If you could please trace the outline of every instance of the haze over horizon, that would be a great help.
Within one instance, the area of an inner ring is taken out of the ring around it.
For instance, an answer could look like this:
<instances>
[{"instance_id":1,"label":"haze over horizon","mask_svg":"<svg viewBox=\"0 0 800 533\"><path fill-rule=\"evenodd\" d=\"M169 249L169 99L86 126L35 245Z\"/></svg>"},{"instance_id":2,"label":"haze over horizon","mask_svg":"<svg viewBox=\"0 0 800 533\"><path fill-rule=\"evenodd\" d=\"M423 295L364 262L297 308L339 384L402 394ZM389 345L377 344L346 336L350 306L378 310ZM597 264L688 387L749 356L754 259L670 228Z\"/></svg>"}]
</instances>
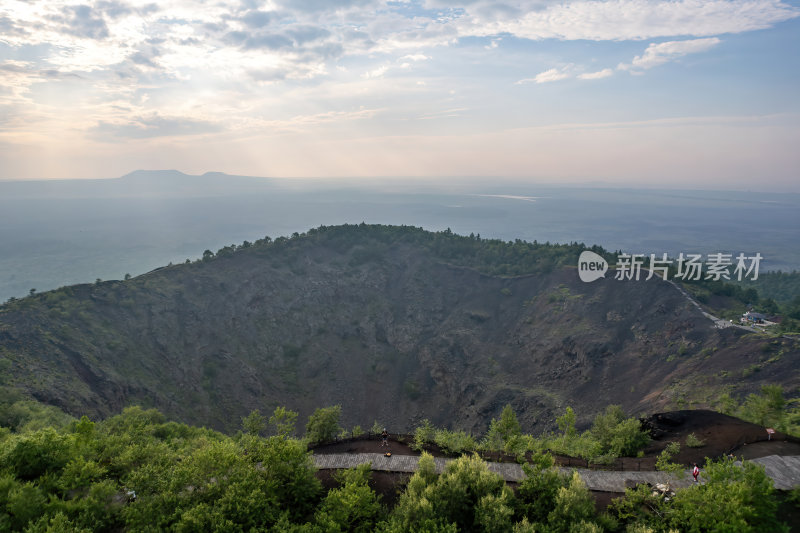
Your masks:
<instances>
[{"instance_id":1,"label":"haze over horizon","mask_svg":"<svg viewBox=\"0 0 800 533\"><path fill-rule=\"evenodd\" d=\"M486 0L330 1L247 0L235 3L199 4L183 0L154 3L118 0L73 3L11 0L0 5L0 179L109 178L143 168L176 168L193 175L215 170L235 175L375 179L404 176L442 181L483 176L522 183L585 184L620 187L715 189L799 192L800 105L796 97L800 83L800 6L797 1L765 0L662 1L648 0L495 3Z\"/></svg>"},{"instance_id":2,"label":"haze over horizon","mask_svg":"<svg viewBox=\"0 0 800 533\"><path fill-rule=\"evenodd\" d=\"M176 169L136 169L117 176L93 177L31 178L26 179L12 178L0 178L0 183L13 183L41 184L50 182L107 183L141 175L148 176L149 185L155 185L155 181L163 181L162 185L170 186L170 176L189 179L196 178L212 178L222 181L242 178L253 180L254 184L262 181L273 186L294 188L300 190L311 190L315 187L330 188L356 187L361 191L368 191L420 193L435 191L474 194L477 189L508 193L487 195L510 199L526 197L514 193L530 193L538 188L545 190L552 188L596 190L609 190L676 193L683 192L716 192L743 193L757 191L765 196L774 195L778 197L783 194L800 195L800 185L797 190L773 191L761 188L756 182L735 186L723 184L717 188L704 186L700 184L650 183L629 184L607 180L566 181L496 176L358 176L267 176L232 174L218 170L191 173ZM197 194L209 194L207 189L197 188ZM30 189L39 195L48 189ZM146 195L149 189L143 188L138 191ZM230 191L236 195L240 192L234 187ZM153 193L162 194L163 191L152 190Z\"/></svg>"}]
</instances>

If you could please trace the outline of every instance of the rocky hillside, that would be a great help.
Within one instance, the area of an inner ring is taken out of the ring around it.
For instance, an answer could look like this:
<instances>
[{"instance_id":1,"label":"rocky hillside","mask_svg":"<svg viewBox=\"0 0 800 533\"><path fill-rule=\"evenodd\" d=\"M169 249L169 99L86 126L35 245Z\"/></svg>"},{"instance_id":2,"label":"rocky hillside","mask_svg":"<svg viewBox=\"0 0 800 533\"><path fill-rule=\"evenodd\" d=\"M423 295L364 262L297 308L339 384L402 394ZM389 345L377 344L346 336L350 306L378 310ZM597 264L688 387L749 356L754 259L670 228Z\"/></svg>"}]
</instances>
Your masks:
<instances>
[{"instance_id":1,"label":"rocky hillside","mask_svg":"<svg viewBox=\"0 0 800 533\"><path fill-rule=\"evenodd\" d=\"M241 416L258 407L265 413L280 404L307 414L320 405L343 404L343 423L369 426L374 421L405 431L425 416L440 425L484 432L489 420L510 402L528 432L551 427L556 415L570 404L584 421L612 402L635 414L673 407L710 405L721 391L750 392L763 383L780 383L792 394L800 385L795 364L800 348L795 340L767 340L735 328L717 329L674 286L659 280L623 282L605 278L592 283L581 283L574 267L581 247L506 243L405 228L360 225L316 229L307 234L225 248L194 263L167 267L129 280L73 286L13 301L0 308L0 365L7 385L74 414L109 415L131 404L156 407L176 419L229 431L239 428Z\"/></svg>"}]
</instances>

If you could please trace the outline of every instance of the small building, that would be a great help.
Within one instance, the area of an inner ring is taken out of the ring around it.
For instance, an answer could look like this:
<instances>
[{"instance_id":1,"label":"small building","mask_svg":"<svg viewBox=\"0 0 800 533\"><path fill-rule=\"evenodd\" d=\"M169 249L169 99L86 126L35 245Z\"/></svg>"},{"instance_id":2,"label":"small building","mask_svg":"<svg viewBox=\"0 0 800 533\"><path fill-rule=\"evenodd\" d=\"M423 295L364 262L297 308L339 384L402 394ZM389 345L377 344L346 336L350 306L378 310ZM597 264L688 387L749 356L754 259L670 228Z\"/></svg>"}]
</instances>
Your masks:
<instances>
[{"instance_id":1,"label":"small building","mask_svg":"<svg viewBox=\"0 0 800 533\"><path fill-rule=\"evenodd\" d=\"M757 324L763 324L767 319L766 315L752 311L748 311L742 315L740 321L744 323Z\"/></svg>"},{"instance_id":2,"label":"small building","mask_svg":"<svg viewBox=\"0 0 800 533\"><path fill-rule=\"evenodd\" d=\"M743 324L764 328L774 326L782 320L779 316L771 316L769 317L761 313L749 311L743 314L739 321Z\"/></svg>"}]
</instances>

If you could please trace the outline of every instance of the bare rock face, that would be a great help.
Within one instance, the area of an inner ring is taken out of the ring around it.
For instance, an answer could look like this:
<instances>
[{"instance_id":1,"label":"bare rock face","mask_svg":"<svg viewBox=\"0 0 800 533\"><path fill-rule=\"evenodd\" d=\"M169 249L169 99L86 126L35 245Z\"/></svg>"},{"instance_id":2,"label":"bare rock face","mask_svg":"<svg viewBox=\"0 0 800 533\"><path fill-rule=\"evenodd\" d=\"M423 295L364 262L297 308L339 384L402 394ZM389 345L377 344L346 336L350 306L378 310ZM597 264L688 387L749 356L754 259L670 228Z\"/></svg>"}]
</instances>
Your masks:
<instances>
[{"instance_id":1,"label":"bare rock face","mask_svg":"<svg viewBox=\"0 0 800 533\"><path fill-rule=\"evenodd\" d=\"M155 407L182 421L233 431L252 408L267 412L282 404L307 416L315 407L342 404L344 425L371 426L374 419L398 431L409 430L422 418L429 418L437 424L482 432L506 403L512 404L526 430L548 429L568 404L586 421L608 404L617 403L634 415L682 403L709 404L723 385L755 390L762 383L782 383L790 390L799 384L790 362L800 351L790 339L765 351L762 342L734 328L718 330L673 286L660 280L622 282L607 278L584 284L570 265L522 276L493 276L444 260L428 247L407 240L377 241L365 233L349 243L327 240L325 234L243 248L210 260L160 269L127 281L75 286L42 294L0 308L0 355L7 360L12 383L36 398L78 415L106 416L132 404ZM760 367L742 379L744 368ZM772 357L772 350L783 350L783 357Z\"/></svg>"}]
</instances>

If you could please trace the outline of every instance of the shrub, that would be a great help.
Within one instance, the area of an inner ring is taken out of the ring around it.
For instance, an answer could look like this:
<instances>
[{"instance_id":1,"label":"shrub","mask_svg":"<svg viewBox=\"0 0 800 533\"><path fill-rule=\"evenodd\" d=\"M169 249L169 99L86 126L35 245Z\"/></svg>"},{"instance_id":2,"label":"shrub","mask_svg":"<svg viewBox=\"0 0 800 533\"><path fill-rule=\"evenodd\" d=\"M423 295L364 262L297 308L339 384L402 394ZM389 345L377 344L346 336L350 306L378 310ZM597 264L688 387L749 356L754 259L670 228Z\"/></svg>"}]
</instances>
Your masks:
<instances>
[{"instance_id":1,"label":"shrub","mask_svg":"<svg viewBox=\"0 0 800 533\"><path fill-rule=\"evenodd\" d=\"M423 419L421 425L416 428L414 442L411 446L414 450L420 451L424 448L425 444L428 444L434 441L435 435L435 429L429 419Z\"/></svg>"},{"instance_id":2,"label":"shrub","mask_svg":"<svg viewBox=\"0 0 800 533\"><path fill-rule=\"evenodd\" d=\"M686 438L686 445L691 448L699 448L704 446L705 442L694 435L694 433L690 433Z\"/></svg>"},{"instance_id":3,"label":"shrub","mask_svg":"<svg viewBox=\"0 0 800 533\"><path fill-rule=\"evenodd\" d=\"M681 478L684 476L684 471L682 466L671 461L673 456L677 454L680 450L680 445L676 442L670 442L657 458L656 465L657 470L669 473L677 476Z\"/></svg>"},{"instance_id":4,"label":"shrub","mask_svg":"<svg viewBox=\"0 0 800 533\"><path fill-rule=\"evenodd\" d=\"M451 454L459 454L463 452L477 449L477 444L472 436L463 431L449 431L445 429L437 430L434 435L434 442L445 452Z\"/></svg>"},{"instance_id":5,"label":"shrub","mask_svg":"<svg viewBox=\"0 0 800 533\"><path fill-rule=\"evenodd\" d=\"M509 444L513 440L521 435L521 427L511 405L506 405L502 411L500 419L491 419L490 428L483 442L482 447L489 450L498 450L505 449ZM516 443L513 447L519 447Z\"/></svg>"}]
</instances>

